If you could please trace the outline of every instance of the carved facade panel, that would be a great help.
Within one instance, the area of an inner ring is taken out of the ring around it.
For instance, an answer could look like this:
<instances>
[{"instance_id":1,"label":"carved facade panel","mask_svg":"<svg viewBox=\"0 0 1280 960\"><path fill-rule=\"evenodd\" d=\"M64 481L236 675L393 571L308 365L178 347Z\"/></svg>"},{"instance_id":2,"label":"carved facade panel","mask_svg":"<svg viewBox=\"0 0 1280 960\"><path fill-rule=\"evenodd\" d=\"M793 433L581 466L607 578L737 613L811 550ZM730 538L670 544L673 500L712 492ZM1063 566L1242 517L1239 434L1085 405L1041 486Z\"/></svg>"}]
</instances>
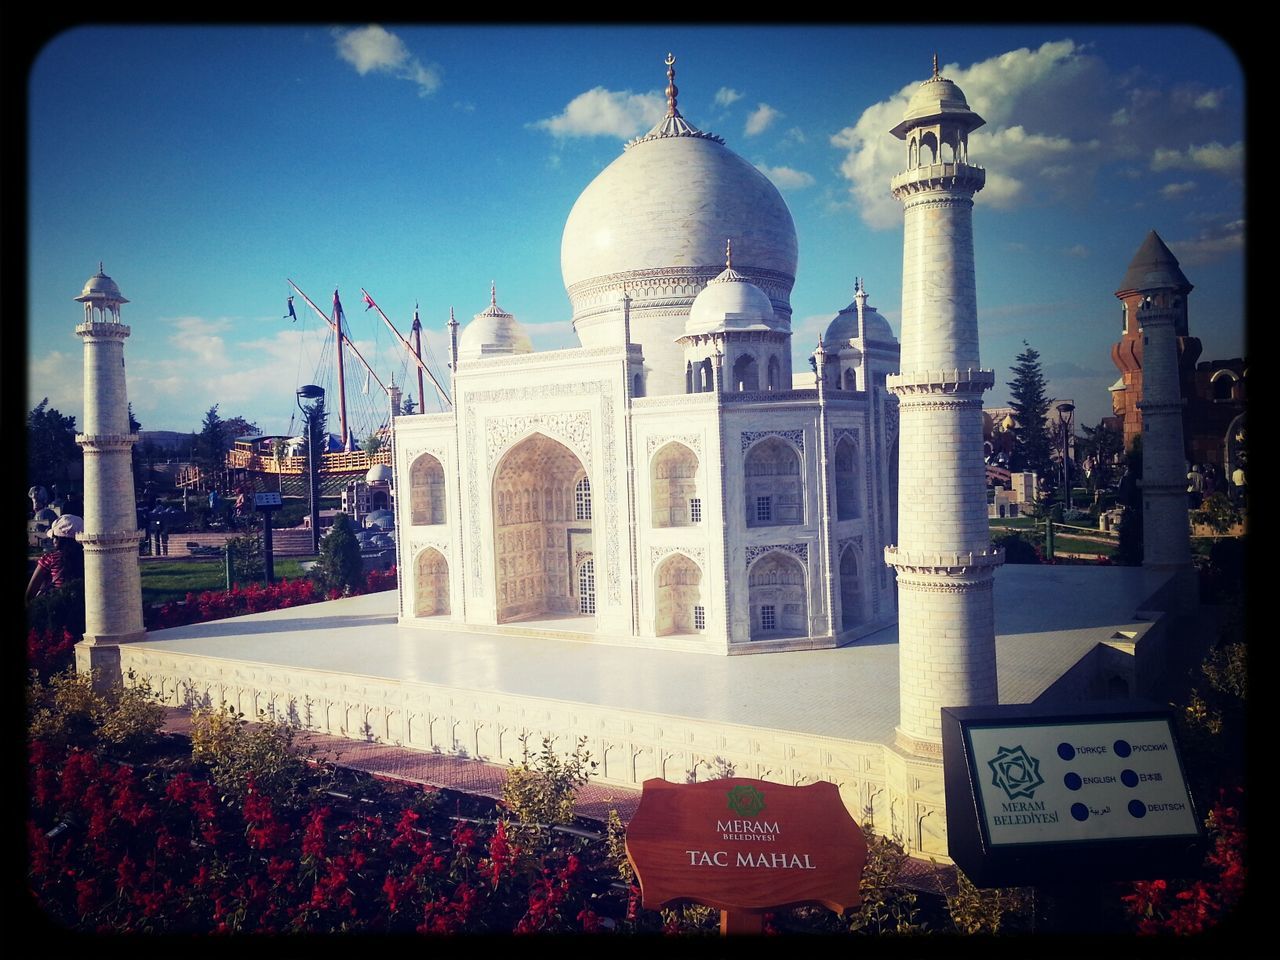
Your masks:
<instances>
[{"instance_id":1,"label":"carved facade panel","mask_svg":"<svg viewBox=\"0 0 1280 960\"><path fill-rule=\"evenodd\" d=\"M768 436L778 436L793 443L802 453L804 449L804 431L800 429L782 430L748 431L741 432L741 451L744 452L757 441Z\"/></svg>"},{"instance_id":2,"label":"carved facade panel","mask_svg":"<svg viewBox=\"0 0 1280 960\"><path fill-rule=\"evenodd\" d=\"M808 555L808 543L792 544L763 545L759 546L747 546L745 553L745 564L749 567L756 558L766 553L776 550L788 552L800 558L803 562L807 563Z\"/></svg>"}]
</instances>

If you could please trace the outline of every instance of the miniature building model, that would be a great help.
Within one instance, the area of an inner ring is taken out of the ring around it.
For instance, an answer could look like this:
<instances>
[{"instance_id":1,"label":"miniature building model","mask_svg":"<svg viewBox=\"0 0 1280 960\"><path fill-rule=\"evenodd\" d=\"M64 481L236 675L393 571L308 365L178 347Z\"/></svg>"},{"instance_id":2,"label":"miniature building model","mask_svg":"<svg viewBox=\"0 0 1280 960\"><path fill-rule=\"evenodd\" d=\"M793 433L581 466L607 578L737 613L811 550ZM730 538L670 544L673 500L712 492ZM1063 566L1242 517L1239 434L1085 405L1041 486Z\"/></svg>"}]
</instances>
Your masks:
<instances>
[{"instance_id":1,"label":"miniature building model","mask_svg":"<svg viewBox=\"0 0 1280 960\"><path fill-rule=\"evenodd\" d=\"M521 629L719 654L835 646L882 627L896 617L894 587L881 557L896 523L896 399L885 390L885 377L898 368L899 345L858 282L853 303L836 315L814 354L814 388L792 389L790 301L797 260L796 228L775 185L713 135L696 129L678 111L672 58L668 58L667 115L588 185L569 214L562 243L562 268L580 348L535 352L521 324L491 296L489 305L464 327L451 323L454 407L449 413L396 417L395 459L401 624L427 627L521 623Z\"/></svg>"}]
</instances>

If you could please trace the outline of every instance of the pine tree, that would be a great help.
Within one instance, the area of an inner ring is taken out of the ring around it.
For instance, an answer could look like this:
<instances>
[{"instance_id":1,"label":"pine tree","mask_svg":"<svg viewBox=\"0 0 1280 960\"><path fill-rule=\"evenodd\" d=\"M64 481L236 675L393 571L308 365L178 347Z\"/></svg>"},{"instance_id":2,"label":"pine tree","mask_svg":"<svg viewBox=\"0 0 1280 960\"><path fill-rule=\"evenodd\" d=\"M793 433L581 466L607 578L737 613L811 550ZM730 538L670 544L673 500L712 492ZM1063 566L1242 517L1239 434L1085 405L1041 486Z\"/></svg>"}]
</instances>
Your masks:
<instances>
[{"instance_id":1,"label":"pine tree","mask_svg":"<svg viewBox=\"0 0 1280 960\"><path fill-rule=\"evenodd\" d=\"M203 474L212 479L220 476L224 468L226 456L229 445L226 427L218 412L218 405L214 404L206 413L202 423L202 427L196 441L196 460Z\"/></svg>"},{"instance_id":2,"label":"pine tree","mask_svg":"<svg viewBox=\"0 0 1280 960\"><path fill-rule=\"evenodd\" d=\"M319 558L315 568L317 580L325 590L336 589L344 592L359 587L363 581L363 569L359 543L354 534L351 519L344 513L338 513L330 530L321 541Z\"/></svg>"},{"instance_id":3,"label":"pine tree","mask_svg":"<svg viewBox=\"0 0 1280 960\"><path fill-rule=\"evenodd\" d=\"M1011 460L1011 471L1033 470L1043 485L1052 489L1057 471L1052 458L1053 443L1045 424L1050 404L1046 391L1047 382L1042 371L1039 353L1023 341L1025 348L1010 369L1014 378L1006 384L1010 390L1010 401L1015 421L1015 446Z\"/></svg>"}]
</instances>

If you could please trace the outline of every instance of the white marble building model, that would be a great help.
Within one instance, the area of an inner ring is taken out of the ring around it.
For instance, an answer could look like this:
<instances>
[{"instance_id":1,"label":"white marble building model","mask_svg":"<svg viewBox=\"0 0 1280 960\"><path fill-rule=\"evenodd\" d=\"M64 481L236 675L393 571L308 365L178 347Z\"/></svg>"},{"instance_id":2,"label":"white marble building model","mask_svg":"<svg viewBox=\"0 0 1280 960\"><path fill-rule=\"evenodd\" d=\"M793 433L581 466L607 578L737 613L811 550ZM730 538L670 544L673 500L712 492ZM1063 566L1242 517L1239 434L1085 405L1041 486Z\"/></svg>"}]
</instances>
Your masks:
<instances>
[{"instance_id":1,"label":"white marble building model","mask_svg":"<svg viewBox=\"0 0 1280 960\"><path fill-rule=\"evenodd\" d=\"M463 328L451 322L454 409L446 413L395 418L400 623L427 628L485 627L724 655L837 646L891 623L896 616L892 579L878 558L893 536L896 402L884 389L885 376L898 367L898 346L883 318L867 307L865 291L831 323L817 387L792 390L790 301L797 260L796 230L784 200L769 180L715 136L697 130L677 110L673 58L668 58L668 113L653 130L637 139L585 189L568 216L562 243L562 270L580 348L536 352L515 316L499 308L494 290L488 307Z\"/></svg>"},{"instance_id":2,"label":"white marble building model","mask_svg":"<svg viewBox=\"0 0 1280 960\"><path fill-rule=\"evenodd\" d=\"M991 546L986 509L981 396L994 382L993 371L980 368L972 228L973 196L984 186L986 170L968 163L967 135L985 121L970 109L958 86L938 75L935 55L934 74L911 97L905 118L891 132L907 144L908 169L892 178L892 188L905 210L901 372L888 378L889 389L898 397L901 417L900 496L911 508L900 515L896 544L885 550L885 560L896 569L899 592L899 746L913 754L941 758L940 708L997 703L997 688L992 578L1004 554Z\"/></svg>"},{"instance_id":3,"label":"white marble building model","mask_svg":"<svg viewBox=\"0 0 1280 960\"><path fill-rule=\"evenodd\" d=\"M120 319L120 306L127 302L116 283L99 266L99 272L87 280L77 301L84 304L84 322L74 328L84 345L84 432L75 438L84 451L84 529L77 537L84 547L86 631L76 650L77 670L103 669L104 677L118 671L118 644L144 637L138 552L140 533L137 528L131 454L137 436L130 433L123 344L131 331Z\"/></svg>"}]
</instances>

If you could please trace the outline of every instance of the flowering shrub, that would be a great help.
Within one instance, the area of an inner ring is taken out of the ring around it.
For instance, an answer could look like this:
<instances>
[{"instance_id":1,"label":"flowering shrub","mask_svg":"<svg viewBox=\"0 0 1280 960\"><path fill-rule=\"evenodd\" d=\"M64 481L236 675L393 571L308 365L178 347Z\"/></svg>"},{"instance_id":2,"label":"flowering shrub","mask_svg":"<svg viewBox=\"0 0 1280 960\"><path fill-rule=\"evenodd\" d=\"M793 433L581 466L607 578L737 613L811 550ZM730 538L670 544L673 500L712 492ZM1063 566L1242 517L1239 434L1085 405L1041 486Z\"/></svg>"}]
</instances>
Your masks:
<instances>
[{"instance_id":1,"label":"flowering shrub","mask_svg":"<svg viewBox=\"0 0 1280 960\"><path fill-rule=\"evenodd\" d=\"M603 929L608 878L581 838L561 838L535 862L510 836L505 825L448 819L430 793L410 791L374 805L310 800L304 790L271 795L251 780L242 796L220 793L195 765L185 770L148 772L98 759L89 751L30 742L29 884L38 905L53 919L74 929L97 932L310 932L377 931L433 933L482 932L565 932Z\"/></svg>"},{"instance_id":2,"label":"flowering shrub","mask_svg":"<svg viewBox=\"0 0 1280 960\"><path fill-rule=\"evenodd\" d=\"M1161 879L1134 883L1133 892L1122 898L1129 915L1137 921L1137 931L1142 934L1199 934L1211 929L1228 917L1240 902L1244 892L1246 874L1244 862L1245 835L1240 808L1242 792L1237 789L1229 803L1225 790L1205 821L1213 843L1204 863L1204 876L1191 882L1171 882Z\"/></svg>"},{"instance_id":3,"label":"flowering shrub","mask_svg":"<svg viewBox=\"0 0 1280 960\"><path fill-rule=\"evenodd\" d=\"M228 591L206 591L199 594L188 593L184 601L152 605L145 610L146 629L155 630L309 604L326 598L311 580L303 579L292 581L286 579L268 586L252 583L243 587L237 585Z\"/></svg>"}]
</instances>

